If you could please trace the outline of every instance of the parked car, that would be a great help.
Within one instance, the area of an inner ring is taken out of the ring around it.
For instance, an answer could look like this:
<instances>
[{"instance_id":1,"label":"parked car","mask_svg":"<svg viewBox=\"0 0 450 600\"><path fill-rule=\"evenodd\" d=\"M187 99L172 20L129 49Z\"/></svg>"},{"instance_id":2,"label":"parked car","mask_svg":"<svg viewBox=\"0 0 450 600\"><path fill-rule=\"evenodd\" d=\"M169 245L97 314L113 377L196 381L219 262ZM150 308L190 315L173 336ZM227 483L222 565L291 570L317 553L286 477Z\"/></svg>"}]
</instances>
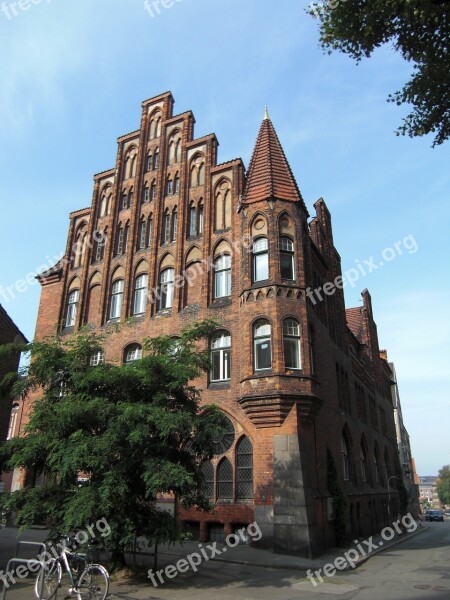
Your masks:
<instances>
[{"instance_id":1,"label":"parked car","mask_svg":"<svg viewBox=\"0 0 450 600\"><path fill-rule=\"evenodd\" d=\"M426 522L427 521L439 521L443 522L444 520L444 516L442 511L438 510L428 510L425 515Z\"/></svg>"}]
</instances>

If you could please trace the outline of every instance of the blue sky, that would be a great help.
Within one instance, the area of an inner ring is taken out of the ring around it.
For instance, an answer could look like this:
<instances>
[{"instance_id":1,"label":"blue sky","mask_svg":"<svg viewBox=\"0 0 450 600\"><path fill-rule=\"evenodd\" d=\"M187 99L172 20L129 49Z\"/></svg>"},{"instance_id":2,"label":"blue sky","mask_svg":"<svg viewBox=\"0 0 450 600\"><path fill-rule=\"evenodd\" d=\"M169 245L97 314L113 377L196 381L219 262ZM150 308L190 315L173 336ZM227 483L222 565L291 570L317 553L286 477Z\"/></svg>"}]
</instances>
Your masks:
<instances>
[{"instance_id":1,"label":"blue sky","mask_svg":"<svg viewBox=\"0 0 450 600\"><path fill-rule=\"evenodd\" d=\"M412 68L387 47L359 65L342 54L325 55L318 46L318 26L305 12L306 2L295 0L226 0L177 0L152 18L144 9L144 0L79 0L69 3L62 0L38 0L15 16L8 0L0 18L0 166L2 210L0 284L4 289L65 250L69 211L91 205L93 174L115 166L116 138L139 127L141 101L170 89L175 96L175 111L194 110L197 137L215 131L220 143L220 162L239 156L248 164L266 104L311 214L314 201L323 196L332 214L335 240L345 272L373 256L378 265L384 250L399 242L403 253L345 289L347 307L360 305L360 291L366 287L371 291L381 347L386 347L396 366L404 415L419 473L432 474L449 461L450 357L449 283L450 143L431 150L432 137L413 140L393 135L407 109L385 102L389 93L401 88ZM32 339L39 301L39 285L33 285L7 302L0 294L0 301L23 332ZM415 241L417 250L408 252L402 241L408 236Z\"/></svg>"}]
</instances>

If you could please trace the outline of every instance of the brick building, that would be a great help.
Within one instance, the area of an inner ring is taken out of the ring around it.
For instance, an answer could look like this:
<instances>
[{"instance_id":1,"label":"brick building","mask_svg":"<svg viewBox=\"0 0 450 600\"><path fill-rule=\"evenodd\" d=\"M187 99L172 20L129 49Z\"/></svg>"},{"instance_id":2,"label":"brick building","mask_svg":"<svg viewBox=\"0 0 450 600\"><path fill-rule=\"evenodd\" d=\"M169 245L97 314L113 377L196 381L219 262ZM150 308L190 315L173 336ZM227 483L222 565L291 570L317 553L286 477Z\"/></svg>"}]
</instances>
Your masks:
<instances>
[{"instance_id":1,"label":"brick building","mask_svg":"<svg viewBox=\"0 0 450 600\"><path fill-rule=\"evenodd\" d=\"M119 138L116 166L95 176L92 205L71 213L66 256L57 266L39 277L43 289L35 336L40 339L58 324L68 335L84 324L99 331L131 317L130 326L108 336L104 355L92 356L92 365L104 360L118 363L140 359L143 338L164 334L176 336L180 329L197 319L215 318L221 325L209 341L213 366L210 374L199 382L203 403L216 403L228 417L228 430L216 444L216 457L203 467L209 493L216 505L212 514L180 510L180 518L203 539L219 539L238 526L256 520L263 531L262 541L267 547L311 556L335 544L334 504L327 487L327 450L333 457L348 504L347 535L369 535L389 521L387 478L393 473L397 448L392 408L390 368L380 354L370 295L363 291L363 307L345 310L339 256L334 246L330 213L322 198L315 203L315 216L311 219L271 121L266 111L247 173L240 158L219 164L217 139L214 133L195 140L193 112L173 115L173 95L166 93L143 102L140 129ZM398 513L398 493L390 489L391 515ZM333 294L329 282L337 282Z\"/></svg>"},{"instance_id":2,"label":"brick building","mask_svg":"<svg viewBox=\"0 0 450 600\"><path fill-rule=\"evenodd\" d=\"M3 396L0 390L0 443L12 437L19 425L20 413L19 403L9 396ZM4 345L14 343L27 343L27 340L9 316L0 303L0 345ZM0 359L0 382L7 373L17 372L19 367L20 353L18 352L8 357ZM0 483L0 492L2 489L9 490L11 485L11 474L5 473L1 476Z\"/></svg>"}]
</instances>

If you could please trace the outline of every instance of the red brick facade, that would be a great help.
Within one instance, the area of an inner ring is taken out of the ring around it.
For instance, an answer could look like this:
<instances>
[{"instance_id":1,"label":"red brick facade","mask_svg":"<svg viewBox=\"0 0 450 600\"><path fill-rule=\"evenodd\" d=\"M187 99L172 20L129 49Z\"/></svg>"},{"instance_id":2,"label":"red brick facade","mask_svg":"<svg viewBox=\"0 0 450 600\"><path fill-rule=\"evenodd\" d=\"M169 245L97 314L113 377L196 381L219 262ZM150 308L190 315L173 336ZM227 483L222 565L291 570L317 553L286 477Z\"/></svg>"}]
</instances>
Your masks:
<instances>
[{"instance_id":1,"label":"red brick facade","mask_svg":"<svg viewBox=\"0 0 450 600\"><path fill-rule=\"evenodd\" d=\"M322 198L315 203L316 216L308 224L308 213L270 119L265 115L247 175L241 158L217 164L218 143L214 133L195 140L193 113L173 114L173 96L168 92L144 102L140 129L119 138L116 167L95 176L92 206L71 214L66 257L54 270L41 275L42 295L36 333L38 339L59 327L69 333L86 324L96 330L110 330L117 320L130 324L107 337L105 360L116 363L123 361L129 345L160 334L176 335L185 326L196 320L215 318L231 339L230 359L223 352L219 357L215 382L209 376L198 382L204 403L216 402L229 417L234 427L229 448L213 459L215 509L212 514L180 510L180 517L207 538L213 525L223 527L225 534L256 519L263 533L262 544L277 549L311 555L335 544L333 519L328 514L327 449L332 453L349 503L348 535L368 535L387 522L387 477L394 473L395 439L388 366L380 357L369 292L363 292L364 308L349 310L349 329L341 288L317 302L306 292L341 276L340 258L334 247L330 215ZM172 307L154 297L161 295L160 273L174 279ZM148 276L149 301L141 312L135 288L141 275ZM253 468L248 470L249 455L238 457L238 446L245 435L251 443ZM231 270L215 276L214 261L222 256L230 256ZM391 492L392 514L396 514L396 492ZM343 432L346 439L348 458L343 456ZM240 480L253 481L253 493ZM98 241L101 231L107 238L105 246ZM361 443L366 454L361 462Z\"/></svg>"}]
</instances>

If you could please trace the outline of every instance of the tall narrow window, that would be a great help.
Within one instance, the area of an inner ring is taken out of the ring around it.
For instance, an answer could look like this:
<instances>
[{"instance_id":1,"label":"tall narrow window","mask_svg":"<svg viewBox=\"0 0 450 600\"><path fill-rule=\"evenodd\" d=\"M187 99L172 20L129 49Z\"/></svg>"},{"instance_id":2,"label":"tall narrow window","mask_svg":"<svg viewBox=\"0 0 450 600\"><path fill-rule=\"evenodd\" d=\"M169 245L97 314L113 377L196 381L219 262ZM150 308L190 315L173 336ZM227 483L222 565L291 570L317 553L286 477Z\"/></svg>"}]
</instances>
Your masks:
<instances>
[{"instance_id":1,"label":"tall narrow window","mask_svg":"<svg viewBox=\"0 0 450 600\"><path fill-rule=\"evenodd\" d=\"M163 239L163 243L167 243L170 242L170 214L167 209L166 212L164 216L164 220Z\"/></svg>"},{"instance_id":2,"label":"tall narrow window","mask_svg":"<svg viewBox=\"0 0 450 600\"><path fill-rule=\"evenodd\" d=\"M124 239L124 230L122 226L120 224L117 237L116 254L118 255L122 255L123 253Z\"/></svg>"},{"instance_id":3,"label":"tall narrow window","mask_svg":"<svg viewBox=\"0 0 450 600\"><path fill-rule=\"evenodd\" d=\"M225 457L219 464L217 470L217 496L218 500L232 500L234 495L233 469L230 461Z\"/></svg>"},{"instance_id":4,"label":"tall narrow window","mask_svg":"<svg viewBox=\"0 0 450 600\"><path fill-rule=\"evenodd\" d=\"M231 295L231 255L222 255L215 260L214 267L215 274L214 297L217 298L226 297Z\"/></svg>"},{"instance_id":5,"label":"tall narrow window","mask_svg":"<svg viewBox=\"0 0 450 600\"><path fill-rule=\"evenodd\" d=\"M96 241L95 254L94 261L97 262L103 260L104 256L104 252L106 243L106 232L99 232L101 233L101 237Z\"/></svg>"},{"instance_id":6,"label":"tall narrow window","mask_svg":"<svg viewBox=\"0 0 450 600\"><path fill-rule=\"evenodd\" d=\"M134 194L133 190L130 190L128 197L128 206L130 209L133 205Z\"/></svg>"},{"instance_id":7,"label":"tall narrow window","mask_svg":"<svg viewBox=\"0 0 450 600\"><path fill-rule=\"evenodd\" d=\"M10 416L8 431L6 440L12 439L15 435L17 419L18 414L19 410L19 404L15 402L12 406Z\"/></svg>"},{"instance_id":8,"label":"tall narrow window","mask_svg":"<svg viewBox=\"0 0 450 600\"><path fill-rule=\"evenodd\" d=\"M309 351L310 367L311 375L315 375L315 344L314 331L312 326L310 326L309 329Z\"/></svg>"},{"instance_id":9,"label":"tall narrow window","mask_svg":"<svg viewBox=\"0 0 450 600\"><path fill-rule=\"evenodd\" d=\"M266 320L260 320L255 323L253 330L254 346L254 357L255 371L267 370L272 368L271 330L271 324Z\"/></svg>"},{"instance_id":10,"label":"tall narrow window","mask_svg":"<svg viewBox=\"0 0 450 600\"><path fill-rule=\"evenodd\" d=\"M343 471L343 477L345 481L350 481L350 470L349 453L349 449L347 441L344 434L341 439L341 451Z\"/></svg>"},{"instance_id":11,"label":"tall narrow window","mask_svg":"<svg viewBox=\"0 0 450 600\"><path fill-rule=\"evenodd\" d=\"M194 204L190 204L189 217L189 236L195 236L196 234L196 209Z\"/></svg>"},{"instance_id":12,"label":"tall narrow window","mask_svg":"<svg viewBox=\"0 0 450 600\"><path fill-rule=\"evenodd\" d=\"M151 170L152 169L153 161L153 157L151 151L147 154L146 165L146 170L147 172Z\"/></svg>"},{"instance_id":13,"label":"tall narrow window","mask_svg":"<svg viewBox=\"0 0 450 600\"><path fill-rule=\"evenodd\" d=\"M155 137L160 137L161 133L161 116L157 117L156 124Z\"/></svg>"},{"instance_id":14,"label":"tall narrow window","mask_svg":"<svg viewBox=\"0 0 450 600\"><path fill-rule=\"evenodd\" d=\"M111 292L110 315L110 319L116 319L120 318L121 314L123 300L124 280L118 280L113 283Z\"/></svg>"},{"instance_id":15,"label":"tall narrow window","mask_svg":"<svg viewBox=\"0 0 450 600\"><path fill-rule=\"evenodd\" d=\"M156 183L154 180L151 185L151 190L150 195L151 201L154 201L156 198Z\"/></svg>"},{"instance_id":16,"label":"tall narrow window","mask_svg":"<svg viewBox=\"0 0 450 600\"><path fill-rule=\"evenodd\" d=\"M66 317L66 327L72 327L75 325L77 314L79 298L79 290L75 290L70 292L68 297L68 301Z\"/></svg>"},{"instance_id":17,"label":"tall narrow window","mask_svg":"<svg viewBox=\"0 0 450 600\"><path fill-rule=\"evenodd\" d=\"M174 290L174 268L167 268L161 272L160 279L160 310L171 308L173 304Z\"/></svg>"},{"instance_id":18,"label":"tall narrow window","mask_svg":"<svg viewBox=\"0 0 450 600\"><path fill-rule=\"evenodd\" d=\"M283 326L285 369L301 369L300 352L300 327L298 322L293 319L285 319L283 325Z\"/></svg>"},{"instance_id":19,"label":"tall narrow window","mask_svg":"<svg viewBox=\"0 0 450 600\"><path fill-rule=\"evenodd\" d=\"M202 491L205 497L212 500L214 499L214 469L213 465L211 461L207 461L202 465L201 470L203 481Z\"/></svg>"},{"instance_id":20,"label":"tall narrow window","mask_svg":"<svg viewBox=\"0 0 450 600\"><path fill-rule=\"evenodd\" d=\"M177 237L178 227L178 217L177 208L175 208L172 214L172 241L176 241Z\"/></svg>"},{"instance_id":21,"label":"tall narrow window","mask_svg":"<svg viewBox=\"0 0 450 600\"><path fill-rule=\"evenodd\" d=\"M178 139L175 144L175 150L174 157L175 163L176 163L180 162L181 158L181 139Z\"/></svg>"},{"instance_id":22,"label":"tall narrow window","mask_svg":"<svg viewBox=\"0 0 450 600\"><path fill-rule=\"evenodd\" d=\"M198 219L197 232L199 236L203 233L204 217L204 208L202 204L201 203L198 207Z\"/></svg>"},{"instance_id":23,"label":"tall narrow window","mask_svg":"<svg viewBox=\"0 0 450 600\"><path fill-rule=\"evenodd\" d=\"M238 443L236 449L236 499L239 500L252 499L254 495L253 488L253 450L251 440L245 435Z\"/></svg>"},{"instance_id":24,"label":"tall narrow window","mask_svg":"<svg viewBox=\"0 0 450 600\"><path fill-rule=\"evenodd\" d=\"M146 246L146 237L147 231L146 233L147 226L146 228L147 222L143 219L142 219L140 224L139 233L139 239L138 248L141 250L145 248Z\"/></svg>"},{"instance_id":25,"label":"tall narrow window","mask_svg":"<svg viewBox=\"0 0 450 600\"><path fill-rule=\"evenodd\" d=\"M166 195L172 195L173 193L173 182L170 176L169 177L166 184Z\"/></svg>"},{"instance_id":26,"label":"tall narrow window","mask_svg":"<svg viewBox=\"0 0 450 600\"><path fill-rule=\"evenodd\" d=\"M177 173L174 179L174 183L173 192L175 194L179 194L179 189L180 179L178 174Z\"/></svg>"},{"instance_id":27,"label":"tall narrow window","mask_svg":"<svg viewBox=\"0 0 450 600\"><path fill-rule=\"evenodd\" d=\"M226 381L230 379L230 362L231 340L229 332L222 331L213 335L211 339L211 382Z\"/></svg>"},{"instance_id":28,"label":"tall narrow window","mask_svg":"<svg viewBox=\"0 0 450 600\"><path fill-rule=\"evenodd\" d=\"M267 238L259 238L254 242L253 247L253 281L256 282L266 280L269 278L269 266L268 247L268 243Z\"/></svg>"},{"instance_id":29,"label":"tall narrow window","mask_svg":"<svg viewBox=\"0 0 450 600\"><path fill-rule=\"evenodd\" d=\"M134 299L133 314L136 315L144 314L146 309L147 294L148 282L148 274L142 274L136 278L135 282Z\"/></svg>"},{"instance_id":30,"label":"tall narrow window","mask_svg":"<svg viewBox=\"0 0 450 600\"><path fill-rule=\"evenodd\" d=\"M129 224L127 224L124 229L123 244L123 254L126 254L128 245L129 235Z\"/></svg>"},{"instance_id":31,"label":"tall narrow window","mask_svg":"<svg viewBox=\"0 0 450 600\"><path fill-rule=\"evenodd\" d=\"M205 167L203 162L199 167L198 170L198 177L197 184L201 186L205 184Z\"/></svg>"},{"instance_id":32,"label":"tall narrow window","mask_svg":"<svg viewBox=\"0 0 450 600\"><path fill-rule=\"evenodd\" d=\"M135 361L140 360L142 357L142 347L138 344L131 344L125 349L124 354L124 360L125 364L130 364Z\"/></svg>"},{"instance_id":33,"label":"tall narrow window","mask_svg":"<svg viewBox=\"0 0 450 600\"><path fill-rule=\"evenodd\" d=\"M366 453L364 448L362 444L361 443L360 450L360 457L361 477L363 482L367 482L367 464Z\"/></svg>"},{"instance_id":34,"label":"tall narrow window","mask_svg":"<svg viewBox=\"0 0 450 600\"><path fill-rule=\"evenodd\" d=\"M294 271L294 247L293 243L291 239L287 237L280 237L280 270L282 279L292 280L295 278Z\"/></svg>"},{"instance_id":35,"label":"tall narrow window","mask_svg":"<svg viewBox=\"0 0 450 600\"><path fill-rule=\"evenodd\" d=\"M153 169L156 170L158 169L159 165L159 149L156 149L153 158Z\"/></svg>"},{"instance_id":36,"label":"tall narrow window","mask_svg":"<svg viewBox=\"0 0 450 600\"><path fill-rule=\"evenodd\" d=\"M128 197L126 192L125 191L122 195L121 208L121 210L125 210L128 206Z\"/></svg>"},{"instance_id":37,"label":"tall narrow window","mask_svg":"<svg viewBox=\"0 0 450 600\"><path fill-rule=\"evenodd\" d=\"M374 463L375 479L376 483L380 483L380 468L379 453L377 447L375 447L374 450Z\"/></svg>"},{"instance_id":38,"label":"tall narrow window","mask_svg":"<svg viewBox=\"0 0 450 600\"><path fill-rule=\"evenodd\" d=\"M150 190L148 186L147 184L144 190L142 203L148 203L150 199Z\"/></svg>"}]
</instances>

